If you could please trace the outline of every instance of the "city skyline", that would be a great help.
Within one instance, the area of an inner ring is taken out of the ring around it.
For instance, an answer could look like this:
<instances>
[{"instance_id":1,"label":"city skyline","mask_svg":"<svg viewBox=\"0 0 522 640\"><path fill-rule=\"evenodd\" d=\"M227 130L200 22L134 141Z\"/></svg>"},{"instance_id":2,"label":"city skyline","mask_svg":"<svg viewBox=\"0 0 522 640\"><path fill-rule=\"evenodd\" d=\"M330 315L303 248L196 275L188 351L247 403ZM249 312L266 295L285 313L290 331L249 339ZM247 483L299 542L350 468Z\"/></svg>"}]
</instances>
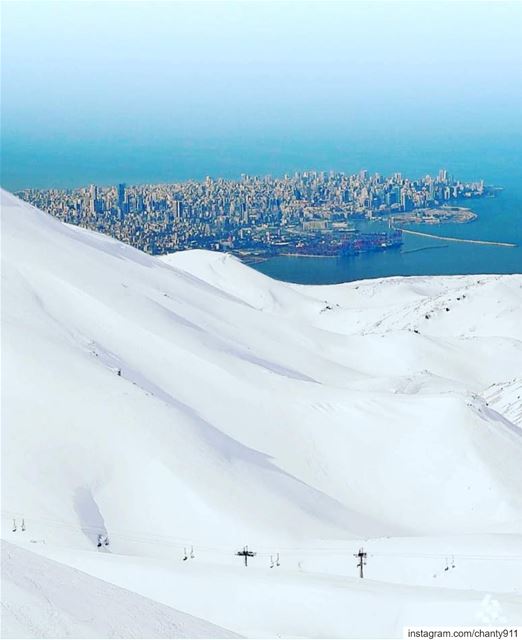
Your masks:
<instances>
[{"instance_id":1,"label":"city skyline","mask_svg":"<svg viewBox=\"0 0 522 640\"><path fill-rule=\"evenodd\" d=\"M179 183L102 186L93 184L77 189L21 190L19 196L64 221L107 234L152 254L159 254L195 248L235 252L243 257L272 255L285 252L289 254L332 255L398 247L402 242L401 231L392 229L394 220L404 224L421 221L431 224L453 221L462 223L474 220L477 216L468 208L446 206L449 202L495 194L499 188L484 183L483 179L467 182L452 177L446 169L440 169L436 176L426 175L420 178L410 178L399 172L386 176L363 169L351 175L342 172L306 171L278 177L242 175L240 180L214 179L208 176L202 181L187 181ZM361 237L352 223L357 220L388 221L390 232L377 231Z\"/></svg>"}]
</instances>

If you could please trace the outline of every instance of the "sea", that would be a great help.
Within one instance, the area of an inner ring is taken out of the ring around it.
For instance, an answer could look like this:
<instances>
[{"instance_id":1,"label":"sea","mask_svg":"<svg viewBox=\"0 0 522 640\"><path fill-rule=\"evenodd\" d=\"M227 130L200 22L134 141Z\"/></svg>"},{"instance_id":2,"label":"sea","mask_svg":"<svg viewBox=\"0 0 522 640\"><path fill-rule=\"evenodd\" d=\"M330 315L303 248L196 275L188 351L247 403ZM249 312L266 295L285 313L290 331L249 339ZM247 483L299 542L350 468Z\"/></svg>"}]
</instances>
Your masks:
<instances>
[{"instance_id":1,"label":"sea","mask_svg":"<svg viewBox=\"0 0 522 640\"><path fill-rule=\"evenodd\" d=\"M276 279L302 284L330 284L391 276L509 273L522 273L522 201L520 187L516 190L507 187L495 197L460 201L456 203L471 208L479 217L470 223L425 224L403 225L405 229L443 236L467 239L514 243L517 247L510 247L459 243L406 234L401 248L337 258L277 257L252 265L257 270ZM365 231L387 230L387 223L356 223L359 229Z\"/></svg>"},{"instance_id":2,"label":"sea","mask_svg":"<svg viewBox=\"0 0 522 640\"><path fill-rule=\"evenodd\" d=\"M503 188L496 197L467 200L456 204L470 207L479 217L468 224L410 225L404 228L445 236L477 240L516 243L516 248L458 243L407 235L401 248L340 258L277 257L252 265L257 270L279 280L305 284L329 284L389 276L506 273L522 273L522 136L507 132L483 134L480 130L431 132L428 127L425 133L364 135L342 132L327 132L322 136L284 136L231 139L162 139L161 143L148 144L147 140L131 141L109 140L97 143L55 139L48 141L7 139L2 145L2 186L12 191L24 188L62 188L84 186L92 183L103 185L120 183L137 184L203 179L207 176L238 179L243 172L249 175L282 175L307 170L356 172L363 169L386 176L398 172L411 179L437 173L443 167L455 178L465 181L484 180L486 184ZM361 221L356 224L362 230L376 231L387 228L386 223Z\"/></svg>"}]
</instances>

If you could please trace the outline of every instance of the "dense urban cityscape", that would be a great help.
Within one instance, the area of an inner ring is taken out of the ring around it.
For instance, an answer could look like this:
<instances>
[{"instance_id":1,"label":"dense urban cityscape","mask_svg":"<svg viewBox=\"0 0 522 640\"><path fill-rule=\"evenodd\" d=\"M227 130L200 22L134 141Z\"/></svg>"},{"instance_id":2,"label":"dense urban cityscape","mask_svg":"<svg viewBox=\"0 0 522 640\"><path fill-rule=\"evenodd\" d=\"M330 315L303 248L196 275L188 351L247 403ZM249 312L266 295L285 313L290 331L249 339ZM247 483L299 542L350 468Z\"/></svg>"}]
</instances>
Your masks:
<instances>
[{"instance_id":1,"label":"dense urban cityscape","mask_svg":"<svg viewBox=\"0 0 522 640\"><path fill-rule=\"evenodd\" d=\"M464 182L454 179L443 169L436 175L413 180L396 173L387 178L364 170L352 175L335 172L303 172L281 178L242 176L240 180L212 179L169 184L103 187L95 185L74 189L24 190L17 193L21 198L66 222L107 234L151 254L164 254L179 250L199 248L232 252L242 256L299 255L343 255L399 247L402 242L402 233L394 225L415 222L439 223L447 221L468 222L476 217L468 208L449 206L451 201L493 195L496 188L484 186L484 181ZM388 220L390 231L374 233L361 233L353 226L353 220Z\"/></svg>"}]
</instances>

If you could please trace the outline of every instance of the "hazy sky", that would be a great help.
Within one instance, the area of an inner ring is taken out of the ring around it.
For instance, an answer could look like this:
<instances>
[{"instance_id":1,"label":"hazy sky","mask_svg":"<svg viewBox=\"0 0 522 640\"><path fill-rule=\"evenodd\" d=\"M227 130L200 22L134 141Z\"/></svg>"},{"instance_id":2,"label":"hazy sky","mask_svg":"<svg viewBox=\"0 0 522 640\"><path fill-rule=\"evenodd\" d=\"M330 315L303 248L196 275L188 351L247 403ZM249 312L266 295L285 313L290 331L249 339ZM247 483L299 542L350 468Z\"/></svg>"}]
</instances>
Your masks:
<instances>
[{"instance_id":1,"label":"hazy sky","mask_svg":"<svg viewBox=\"0 0 522 640\"><path fill-rule=\"evenodd\" d=\"M41 2L2 3L2 133L5 161L13 162L17 151L51 142L57 145L106 142L117 146L160 145L167 139L195 140L293 136L331 137L338 134L379 135L385 131L450 134L460 131L483 133L521 132L522 92L522 4L518 2L258 2L246 0L231 2Z\"/></svg>"}]
</instances>

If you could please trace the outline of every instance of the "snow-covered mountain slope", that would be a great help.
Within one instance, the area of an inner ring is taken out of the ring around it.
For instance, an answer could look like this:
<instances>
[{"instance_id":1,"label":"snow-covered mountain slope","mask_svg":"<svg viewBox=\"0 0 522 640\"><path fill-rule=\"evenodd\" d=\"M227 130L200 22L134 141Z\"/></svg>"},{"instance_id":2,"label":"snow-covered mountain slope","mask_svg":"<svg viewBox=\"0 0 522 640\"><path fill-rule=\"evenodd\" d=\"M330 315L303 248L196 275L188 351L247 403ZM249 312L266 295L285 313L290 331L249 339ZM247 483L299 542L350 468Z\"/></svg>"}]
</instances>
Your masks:
<instances>
[{"instance_id":1,"label":"snow-covered mountain slope","mask_svg":"<svg viewBox=\"0 0 522 640\"><path fill-rule=\"evenodd\" d=\"M143 597L11 544L2 541L2 638L39 638L43 637L104 638L120 637L137 638L230 638L237 636L226 630Z\"/></svg>"},{"instance_id":2,"label":"snow-covered mountain slope","mask_svg":"<svg viewBox=\"0 0 522 640\"><path fill-rule=\"evenodd\" d=\"M278 551L292 557L292 577L278 589L261 587L266 577L252 583L283 602L295 583L329 599L335 587L325 578L299 583L301 573L355 575L352 555L362 539L391 536L511 534L510 568L491 590L502 591L522 554L522 431L510 421L510 414L481 395L484 389L519 376L522 368L522 275L394 278L324 287L305 287L273 281L227 255L196 251L155 259L105 236L65 225L2 191L2 318L3 376L2 520L4 537L62 562L242 634L278 632L277 621L249 626L234 608L215 609L195 597L200 585L189 591L172 568L170 587L159 594L144 566L175 564L192 545L198 553L195 562L203 582L222 564L237 572L235 551L247 544L259 552L254 562L265 563ZM463 547L454 542L421 548L434 565L404 573L383 565L373 579L431 586L445 555ZM480 567L463 571L453 587L488 590ZM96 547L97 534L109 535L111 553L100 553ZM284 628L286 634L302 635L304 628L295 616ZM329 631L346 636L355 629L343 620ZM232 586L236 573L223 580L223 593L233 598ZM488 556L489 540L474 555ZM429 603L432 591L418 597ZM391 604L389 620L398 621Z\"/></svg>"},{"instance_id":3,"label":"snow-covered mountain slope","mask_svg":"<svg viewBox=\"0 0 522 640\"><path fill-rule=\"evenodd\" d=\"M484 391L482 395L486 400L490 406L503 415L513 423L522 428L522 378L516 378L507 382L501 382L493 384Z\"/></svg>"}]
</instances>

